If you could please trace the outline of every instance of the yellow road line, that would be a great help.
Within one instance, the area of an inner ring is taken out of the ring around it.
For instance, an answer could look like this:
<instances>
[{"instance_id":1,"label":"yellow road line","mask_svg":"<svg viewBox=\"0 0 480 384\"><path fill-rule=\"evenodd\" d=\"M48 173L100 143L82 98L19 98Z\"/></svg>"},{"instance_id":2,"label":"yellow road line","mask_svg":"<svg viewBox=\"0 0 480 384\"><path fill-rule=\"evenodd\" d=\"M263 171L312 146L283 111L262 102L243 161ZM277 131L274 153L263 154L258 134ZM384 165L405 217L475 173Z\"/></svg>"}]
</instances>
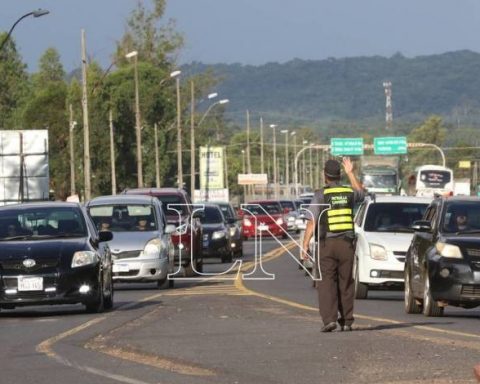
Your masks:
<instances>
[{"instance_id":1,"label":"yellow road line","mask_svg":"<svg viewBox=\"0 0 480 384\"><path fill-rule=\"evenodd\" d=\"M67 331L55 336L45 340L36 346L36 352L43 353L52 358L56 356L55 352L52 351L52 346L59 341L65 338L73 335L82 331L87 328L107 319L104 315L103 317L96 318Z\"/></svg>"},{"instance_id":2,"label":"yellow road line","mask_svg":"<svg viewBox=\"0 0 480 384\"><path fill-rule=\"evenodd\" d=\"M237 278L234 283L236 288L245 293L292 307L304 310L313 311L318 311L318 308L302 304L296 302L270 295L258 292L248 288L244 284L242 278ZM480 335L464 332L450 330L421 325L412 325L412 327L420 330L443 334L463 337L480 339ZM400 321L390 319L377 317L358 314L354 316L359 319L392 324L404 324ZM269 259L263 261L270 261L282 256L284 252L277 254L271 255Z\"/></svg>"}]
</instances>

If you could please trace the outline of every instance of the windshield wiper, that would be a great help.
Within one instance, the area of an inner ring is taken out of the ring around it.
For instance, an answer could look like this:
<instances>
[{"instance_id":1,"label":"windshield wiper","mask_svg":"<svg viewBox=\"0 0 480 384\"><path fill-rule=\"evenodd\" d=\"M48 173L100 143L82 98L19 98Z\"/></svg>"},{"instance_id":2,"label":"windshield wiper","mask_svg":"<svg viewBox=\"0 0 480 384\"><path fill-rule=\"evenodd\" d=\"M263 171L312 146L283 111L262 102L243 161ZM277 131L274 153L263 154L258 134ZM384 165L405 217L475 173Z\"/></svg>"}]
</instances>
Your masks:
<instances>
[{"instance_id":1,"label":"windshield wiper","mask_svg":"<svg viewBox=\"0 0 480 384\"><path fill-rule=\"evenodd\" d=\"M18 235L16 236L12 236L1 238L1 241L7 241L24 240L30 239L34 236L30 235Z\"/></svg>"}]
</instances>

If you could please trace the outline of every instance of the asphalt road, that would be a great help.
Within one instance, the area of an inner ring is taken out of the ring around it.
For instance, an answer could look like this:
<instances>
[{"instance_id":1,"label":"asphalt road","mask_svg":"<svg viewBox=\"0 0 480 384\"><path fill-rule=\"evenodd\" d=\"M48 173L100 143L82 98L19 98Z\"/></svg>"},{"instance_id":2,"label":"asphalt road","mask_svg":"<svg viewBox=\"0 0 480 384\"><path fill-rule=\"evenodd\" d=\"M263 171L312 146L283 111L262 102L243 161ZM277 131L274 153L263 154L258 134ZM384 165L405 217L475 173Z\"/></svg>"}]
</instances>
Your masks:
<instances>
[{"instance_id":1,"label":"asphalt road","mask_svg":"<svg viewBox=\"0 0 480 384\"><path fill-rule=\"evenodd\" d=\"M466 310L447 307L444 318L427 318L420 315L406 315L403 310L403 292L376 291L369 294L369 299L355 302L356 322L354 332L319 333L321 323L317 311L316 292L287 252L283 252L274 240L264 240L264 271L253 275L265 280L235 280L236 274L223 276L224 280L178 281L172 290L158 290L151 284L117 284L114 310L100 315L85 315L82 306L34 307L0 312L0 383L122 383L143 384L166 383L474 383L472 368L480 359L480 309ZM218 273L226 270L228 266L211 262L206 265L205 272ZM253 260L254 242L245 243L245 262ZM275 274L274 279L266 280L267 273ZM251 271L251 264L244 267Z\"/></svg>"}]
</instances>

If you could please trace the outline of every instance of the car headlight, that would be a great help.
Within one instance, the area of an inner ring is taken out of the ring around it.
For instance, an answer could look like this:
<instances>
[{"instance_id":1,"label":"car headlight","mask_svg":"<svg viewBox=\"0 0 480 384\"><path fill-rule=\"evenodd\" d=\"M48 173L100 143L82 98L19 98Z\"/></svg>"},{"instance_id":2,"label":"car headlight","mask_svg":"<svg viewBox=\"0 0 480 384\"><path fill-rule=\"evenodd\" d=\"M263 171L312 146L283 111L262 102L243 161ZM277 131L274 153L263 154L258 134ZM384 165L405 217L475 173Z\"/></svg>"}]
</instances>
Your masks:
<instances>
[{"instance_id":1,"label":"car headlight","mask_svg":"<svg viewBox=\"0 0 480 384\"><path fill-rule=\"evenodd\" d=\"M183 224L176 228L175 235L185 235L187 232L188 226L187 224Z\"/></svg>"},{"instance_id":2,"label":"car headlight","mask_svg":"<svg viewBox=\"0 0 480 384\"><path fill-rule=\"evenodd\" d=\"M245 218L243 222L244 226L252 226L252 223L250 219L246 218Z\"/></svg>"},{"instance_id":3,"label":"car headlight","mask_svg":"<svg viewBox=\"0 0 480 384\"><path fill-rule=\"evenodd\" d=\"M76 251L72 259L71 268L81 267L87 265L94 264L98 261L98 257L96 253L92 251Z\"/></svg>"},{"instance_id":4,"label":"car headlight","mask_svg":"<svg viewBox=\"0 0 480 384\"><path fill-rule=\"evenodd\" d=\"M279 225L283 225L284 221L282 218L278 218L276 221L276 224Z\"/></svg>"},{"instance_id":5,"label":"car headlight","mask_svg":"<svg viewBox=\"0 0 480 384\"><path fill-rule=\"evenodd\" d=\"M214 233L213 231L212 238L213 240L218 239L220 239L226 236L226 235L225 231L215 231Z\"/></svg>"},{"instance_id":6,"label":"car headlight","mask_svg":"<svg viewBox=\"0 0 480 384\"><path fill-rule=\"evenodd\" d=\"M449 258L453 258L462 259L463 257L462 253L459 247L455 245L450 244L441 242L437 242L435 246L437 251L439 254L441 256Z\"/></svg>"},{"instance_id":7,"label":"car headlight","mask_svg":"<svg viewBox=\"0 0 480 384\"><path fill-rule=\"evenodd\" d=\"M237 228L235 227L230 227L229 230L230 237L234 237L236 233Z\"/></svg>"},{"instance_id":8,"label":"car headlight","mask_svg":"<svg viewBox=\"0 0 480 384\"><path fill-rule=\"evenodd\" d=\"M162 242L158 239L152 239L152 240L148 242L145 246L143 251L140 256L143 256L149 258L157 258L162 256L165 257L168 256L163 251L163 256L161 251L162 247Z\"/></svg>"},{"instance_id":9,"label":"car headlight","mask_svg":"<svg viewBox=\"0 0 480 384\"><path fill-rule=\"evenodd\" d=\"M370 244L370 256L372 259L379 260L387 260L387 253L386 249L382 246L374 244Z\"/></svg>"}]
</instances>

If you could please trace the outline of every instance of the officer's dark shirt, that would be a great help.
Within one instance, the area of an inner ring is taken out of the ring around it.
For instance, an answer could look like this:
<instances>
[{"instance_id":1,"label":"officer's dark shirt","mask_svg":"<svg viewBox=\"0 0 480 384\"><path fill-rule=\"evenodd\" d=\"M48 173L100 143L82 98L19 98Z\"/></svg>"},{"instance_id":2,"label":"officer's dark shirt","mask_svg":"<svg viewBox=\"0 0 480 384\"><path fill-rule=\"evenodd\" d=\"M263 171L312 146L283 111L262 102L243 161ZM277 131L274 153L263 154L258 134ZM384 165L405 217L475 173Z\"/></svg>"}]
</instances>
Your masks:
<instances>
[{"instance_id":1,"label":"officer's dark shirt","mask_svg":"<svg viewBox=\"0 0 480 384\"><path fill-rule=\"evenodd\" d=\"M317 204L325 204L324 195L323 191L324 187L316 191L308 208L312 215L310 219L314 218L314 223L317 224L319 220L319 217L322 211L328 209L328 206L321 206ZM354 231L349 230L342 232L326 232L326 237L354 236ZM365 197L364 190L358 191L352 188L354 195L354 202L359 203L363 201ZM344 186L336 182L333 182L326 184L326 187L339 187Z\"/></svg>"}]
</instances>

